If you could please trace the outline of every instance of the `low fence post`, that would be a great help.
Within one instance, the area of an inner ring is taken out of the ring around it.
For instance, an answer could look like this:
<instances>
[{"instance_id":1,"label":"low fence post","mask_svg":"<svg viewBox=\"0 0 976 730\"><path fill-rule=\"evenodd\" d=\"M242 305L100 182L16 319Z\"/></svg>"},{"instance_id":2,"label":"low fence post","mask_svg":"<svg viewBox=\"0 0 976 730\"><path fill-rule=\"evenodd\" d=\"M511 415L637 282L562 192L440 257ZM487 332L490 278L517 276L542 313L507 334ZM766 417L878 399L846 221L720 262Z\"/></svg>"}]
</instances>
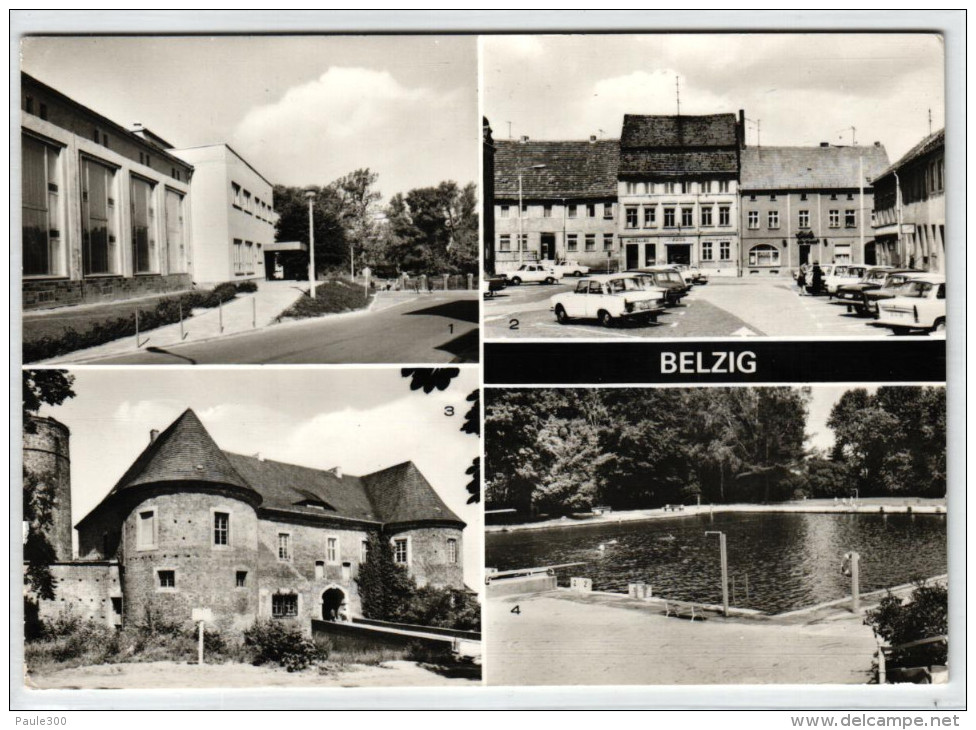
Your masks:
<instances>
[{"instance_id":1,"label":"low fence post","mask_svg":"<svg viewBox=\"0 0 976 730\"><path fill-rule=\"evenodd\" d=\"M473 276L470 272L466 275L467 283L466 288L469 290L473 289Z\"/></svg>"},{"instance_id":2,"label":"low fence post","mask_svg":"<svg viewBox=\"0 0 976 730\"><path fill-rule=\"evenodd\" d=\"M222 334L224 330L222 316L222 298L218 296L218 306L219 328L219 332Z\"/></svg>"},{"instance_id":3,"label":"low fence post","mask_svg":"<svg viewBox=\"0 0 976 730\"><path fill-rule=\"evenodd\" d=\"M256 295L252 299L252 328L256 328Z\"/></svg>"},{"instance_id":4,"label":"low fence post","mask_svg":"<svg viewBox=\"0 0 976 730\"><path fill-rule=\"evenodd\" d=\"M449 286L449 277L448 273L443 275L444 283L444 290L448 292Z\"/></svg>"}]
</instances>

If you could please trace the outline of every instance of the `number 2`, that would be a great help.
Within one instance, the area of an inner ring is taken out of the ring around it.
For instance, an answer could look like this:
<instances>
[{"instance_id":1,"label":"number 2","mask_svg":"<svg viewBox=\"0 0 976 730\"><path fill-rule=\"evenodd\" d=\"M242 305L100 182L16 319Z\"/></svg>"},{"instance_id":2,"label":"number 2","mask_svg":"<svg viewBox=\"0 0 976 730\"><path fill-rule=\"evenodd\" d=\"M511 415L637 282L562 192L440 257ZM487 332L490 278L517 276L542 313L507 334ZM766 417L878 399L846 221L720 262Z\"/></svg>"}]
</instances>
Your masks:
<instances>
[{"instance_id":1,"label":"number 2","mask_svg":"<svg viewBox=\"0 0 976 730\"><path fill-rule=\"evenodd\" d=\"M518 330L519 328L519 324L520 324L518 319L513 318L509 320L509 329L512 330Z\"/></svg>"}]
</instances>

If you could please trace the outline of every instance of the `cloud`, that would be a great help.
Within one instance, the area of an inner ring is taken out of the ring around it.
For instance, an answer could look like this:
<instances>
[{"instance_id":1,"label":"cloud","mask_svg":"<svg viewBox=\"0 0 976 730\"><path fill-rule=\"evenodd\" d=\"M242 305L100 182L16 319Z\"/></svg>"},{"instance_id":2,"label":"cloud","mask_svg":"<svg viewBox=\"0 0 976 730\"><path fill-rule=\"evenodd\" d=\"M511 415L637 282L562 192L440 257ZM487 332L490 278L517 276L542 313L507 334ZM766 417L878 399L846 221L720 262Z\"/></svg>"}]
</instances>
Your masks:
<instances>
[{"instance_id":1,"label":"cloud","mask_svg":"<svg viewBox=\"0 0 976 730\"><path fill-rule=\"evenodd\" d=\"M380 187L386 197L410 187L433 185L443 179L474 178L477 162L473 140L475 105L459 90L438 92L429 88L404 86L387 71L333 66L311 82L290 88L278 101L249 110L232 134L232 143L277 182L290 185L325 184L357 168L368 167L380 173ZM468 149L467 160L460 156L461 149Z\"/></svg>"}]
</instances>

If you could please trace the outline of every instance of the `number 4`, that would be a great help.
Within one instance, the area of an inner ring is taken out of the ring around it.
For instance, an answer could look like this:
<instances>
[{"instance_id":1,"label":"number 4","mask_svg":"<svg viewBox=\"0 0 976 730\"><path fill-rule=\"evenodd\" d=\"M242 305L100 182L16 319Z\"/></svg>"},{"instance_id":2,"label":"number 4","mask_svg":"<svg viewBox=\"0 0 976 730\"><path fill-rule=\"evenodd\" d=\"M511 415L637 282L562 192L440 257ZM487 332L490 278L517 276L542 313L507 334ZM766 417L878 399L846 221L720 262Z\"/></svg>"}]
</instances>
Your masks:
<instances>
[{"instance_id":1,"label":"number 4","mask_svg":"<svg viewBox=\"0 0 976 730\"><path fill-rule=\"evenodd\" d=\"M518 615L521 613L519 605L515 605L511 610L510 613Z\"/></svg>"}]
</instances>

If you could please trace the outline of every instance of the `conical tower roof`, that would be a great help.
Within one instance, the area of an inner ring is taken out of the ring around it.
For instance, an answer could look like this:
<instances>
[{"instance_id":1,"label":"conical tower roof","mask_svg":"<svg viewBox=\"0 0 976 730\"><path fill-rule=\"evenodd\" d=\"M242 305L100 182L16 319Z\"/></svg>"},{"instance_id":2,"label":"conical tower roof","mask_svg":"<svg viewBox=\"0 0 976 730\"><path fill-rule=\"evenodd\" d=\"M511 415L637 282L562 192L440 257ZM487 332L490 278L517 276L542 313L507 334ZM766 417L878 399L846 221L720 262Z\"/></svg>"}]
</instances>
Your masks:
<instances>
[{"instance_id":1,"label":"conical tower roof","mask_svg":"<svg viewBox=\"0 0 976 730\"><path fill-rule=\"evenodd\" d=\"M232 465L226 456L214 441L192 409L187 409L166 429L149 444L111 490L110 497L138 486L170 482L206 482L253 491Z\"/></svg>"},{"instance_id":2,"label":"conical tower roof","mask_svg":"<svg viewBox=\"0 0 976 730\"><path fill-rule=\"evenodd\" d=\"M418 522L435 522L456 524L463 528L465 524L443 501L413 462L408 461L362 477L370 500L381 520L388 525Z\"/></svg>"}]
</instances>

